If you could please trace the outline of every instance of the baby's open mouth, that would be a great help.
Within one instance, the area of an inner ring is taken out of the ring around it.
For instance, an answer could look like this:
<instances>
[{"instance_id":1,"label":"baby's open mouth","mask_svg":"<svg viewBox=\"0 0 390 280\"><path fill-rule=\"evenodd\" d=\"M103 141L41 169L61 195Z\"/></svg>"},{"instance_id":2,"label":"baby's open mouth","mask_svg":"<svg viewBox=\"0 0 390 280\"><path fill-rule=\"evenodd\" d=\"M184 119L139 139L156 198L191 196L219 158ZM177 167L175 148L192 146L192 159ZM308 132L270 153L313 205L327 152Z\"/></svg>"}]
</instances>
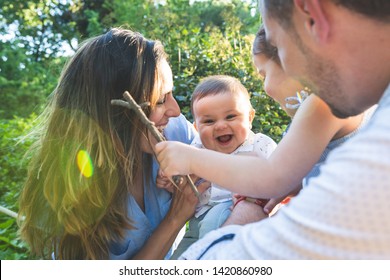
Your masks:
<instances>
[{"instance_id":1,"label":"baby's open mouth","mask_svg":"<svg viewBox=\"0 0 390 280\"><path fill-rule=\"evenodd\" d=\"M221 144L227 143L231 140L233 136L229 134L230 135L223 135L216 138L218 142L223 143Z\"/></svg>"}]
</instances>

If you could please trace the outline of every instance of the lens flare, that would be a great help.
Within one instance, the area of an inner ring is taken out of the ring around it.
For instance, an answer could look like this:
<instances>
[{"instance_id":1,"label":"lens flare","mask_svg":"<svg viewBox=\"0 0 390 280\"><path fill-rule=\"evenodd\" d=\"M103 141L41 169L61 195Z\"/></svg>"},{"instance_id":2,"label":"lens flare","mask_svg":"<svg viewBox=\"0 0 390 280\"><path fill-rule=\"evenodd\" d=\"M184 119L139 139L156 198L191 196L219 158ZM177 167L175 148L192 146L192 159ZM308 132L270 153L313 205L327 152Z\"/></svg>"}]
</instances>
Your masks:
<instances>
[{"instance_id":1,"label":"lens flare","mask_svg":"<svg viewBox=\"0 0 390 280\"><path fill-rule=\"evenodd\" d=\"M93 175L94 168L93 167L92 161L88 152L84 150L80 150L77 154L77 165L79 169L80 172L84 177L89 178Z\"/></svg>"}]
</instances>

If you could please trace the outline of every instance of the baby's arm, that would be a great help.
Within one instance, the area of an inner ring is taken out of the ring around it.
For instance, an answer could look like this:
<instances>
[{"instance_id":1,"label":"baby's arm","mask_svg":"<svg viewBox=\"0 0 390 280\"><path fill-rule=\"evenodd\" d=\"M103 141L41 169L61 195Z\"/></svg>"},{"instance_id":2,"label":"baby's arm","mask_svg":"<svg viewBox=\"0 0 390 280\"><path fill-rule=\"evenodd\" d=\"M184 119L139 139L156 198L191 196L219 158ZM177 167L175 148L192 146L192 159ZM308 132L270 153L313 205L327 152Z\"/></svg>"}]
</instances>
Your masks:
<instances>
[{"instance_id":1,"label":"baby's arm","mask_svg":"<svg viewBox=\"0 0 390 280\"><path fill-rule=\"evenodd\" d=\"M165 141L156 145L156 151L160 166L166 176L171 176L181 174L195 174L209 181L212 181L236 193L241 193L243 184L249 188L256 185L258 171L257 169L262 160L258 157L229 155L206 149L201 149L178 142L169 141ZM258 193L252 187L252 195ZM244 195L250 195L249 192Z\"/></svg>"},{"instance_id":2,"label":"baby's arm","mask_svg":"<svg viewBox=\"0 0 390 280\"><path fill-rule=\"evenodd\" d=\"M348 120L342 120L333 116L328 106L312 93L301 106L295 116L288 132L268 159L261 157L228 155L205 149L200 149L180 143L167 141L157 144L156 151L162 169L167 176L182 174L194 174L225 187L233 192L252 197L274 198L286 195L299 185L304 177L319 159L325 148L334 136Z\"/></svg>"}]
</instances>

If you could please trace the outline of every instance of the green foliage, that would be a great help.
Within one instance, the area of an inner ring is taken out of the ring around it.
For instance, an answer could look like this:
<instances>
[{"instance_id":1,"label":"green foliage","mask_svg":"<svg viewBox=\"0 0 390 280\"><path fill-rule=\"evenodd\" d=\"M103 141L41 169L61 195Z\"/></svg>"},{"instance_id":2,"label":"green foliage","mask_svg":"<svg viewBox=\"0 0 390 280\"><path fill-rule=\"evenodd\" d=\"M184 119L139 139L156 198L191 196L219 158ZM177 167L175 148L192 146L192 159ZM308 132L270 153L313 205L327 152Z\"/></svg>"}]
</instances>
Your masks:
<instances>
[{"instance_id":1,"label":"green foliage","mask_svg":"<svg viewBox=\"0 0 390 280\"><path fill-rule=\"evenodd\" d=\"M16 224L16 220L12 218L0 217L0 260L22 260L31 259L28 249L27 245L20 239L17 233L18 228Z\"/></svg>"},{"instance_id":2,"label":"green foliage","mask_svg":"<svg viewBox=\"0 0 390 280\"><path fill-rule=\"evenodd\" d=\"M3 135L0 139L0 178L2 178L0 182L0 205L14 212L18 212L18 198L23 182L26 177L26 161L23 160L27 150L32 143L23 140L23 136L31 127L33 123L34 115L26 119L20 118L16 118L9 120L0 120L0 135ZM0 212L0 259L28 259L28 250L26 246L20 239L17 234L18 228L15 219Z\"/></svg>"},{"instance_id":3,"label":"green foliage","mask_svg":"<svg viewBox=\"0 0 390 280\"><path fill-rule=\"evenodd\" d=\"M25 50L31 60L38 61L50 58L63 51L61 42L68 39L70 34L61 30L63 21L62 18L63 12L67 10L70 4L62 4L63 1L53 0L0 0L0 14L5 16L0 18L0 30L1 34L13 31L15 37L21 45L19 47Z\"/></svg>"},{"instance_id":4,"label":"green foliage","mask_svg":"<svg viewBox=\"0 0 390 280\"><path fill-rule=\"evenodd\" d=\"M29 61L23 52L23 49L17 48L12 43L6 42L0 46L0 74L0 89L2 100L0 104L0 119L11 119L15 116L23 117L27 117L33 112L40 112L46 101L47 97L54 89L61 69L63 65L64 58L56 58L39 62Z\"/></svg>"},{"instance_id":5,"label":"green foliage","mask_svg":"<svg viewBox=\"0 0 390 280\"><path fill-rule=\"evenodd\" d=\"M192 92L201 79L209 75L224 74L236 77L244 84L252 96L252 103L257 113L253 125L253 131L267 134L278 142L282 132L289 121L289 117L285 113L276 103L266 96L262 88L262 83L257 77L252 62L251 51L254 35L259 25L259 14L251 15L251 10L256 8L256 1L250 4L243 1L214 1L196 2L191 6L188 0L168 0L165 5L150 5L150 1L136 0L131 3L127 1L114 1L112 6L118 24L128 26L144 34L145 36L161 40L170 57L170 61L174 75L175 95L183 113L187 118L192 119L189 106Z\"/></svg>"},{"instance_id":6,"label":"green foliage","mask_svg":"<svg viewBox=\"0 0 390 280\"><path fill-rule=\"evenodd\" d=\"M44 103L46 98L54 88L56 82L64 61L63 58L54 57L48 58L42 57L38 58L31 54L38 52L31 50L27 39L17 35L23 33L18 31L15 35L17 36L3 42L0 45L0 89L2 100L0 104L0 118L10 119L16 116L27 117L33 112L39 112Z\"/></svg>"}]
</instances>

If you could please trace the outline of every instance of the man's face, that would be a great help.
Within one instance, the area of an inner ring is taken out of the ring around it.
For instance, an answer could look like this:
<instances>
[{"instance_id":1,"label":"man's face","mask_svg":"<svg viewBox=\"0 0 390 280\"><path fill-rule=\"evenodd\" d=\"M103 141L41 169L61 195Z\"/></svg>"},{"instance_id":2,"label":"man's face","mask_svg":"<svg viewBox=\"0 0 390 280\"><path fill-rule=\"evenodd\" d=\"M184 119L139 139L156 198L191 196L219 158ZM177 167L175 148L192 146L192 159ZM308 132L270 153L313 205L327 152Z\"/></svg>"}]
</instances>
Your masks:
<instances>
[{"instance_id":1,"label":"man's face","mask_svg":"<svg viewBox=\"0 0 390 280\"><path fill-rule=\"evenodd\" d=\"M334 115L338 117L343 118L360 113L360 111L352 107L345 106L352 103L348 100L349 94L343 94L340 80L340 76L336 65L322 53L314 48L312 43L310 48L310 38L305 31L304 25L296 22L294 15L291 23L295 26L285 29L275 20L268 16L263 6L261 10L264 27L266 31L268 41L278 49L278 54L284 71L290 76L298 80L304 85L308 87L325 101L330 107Z\"/></svg>"}]
</instances>

